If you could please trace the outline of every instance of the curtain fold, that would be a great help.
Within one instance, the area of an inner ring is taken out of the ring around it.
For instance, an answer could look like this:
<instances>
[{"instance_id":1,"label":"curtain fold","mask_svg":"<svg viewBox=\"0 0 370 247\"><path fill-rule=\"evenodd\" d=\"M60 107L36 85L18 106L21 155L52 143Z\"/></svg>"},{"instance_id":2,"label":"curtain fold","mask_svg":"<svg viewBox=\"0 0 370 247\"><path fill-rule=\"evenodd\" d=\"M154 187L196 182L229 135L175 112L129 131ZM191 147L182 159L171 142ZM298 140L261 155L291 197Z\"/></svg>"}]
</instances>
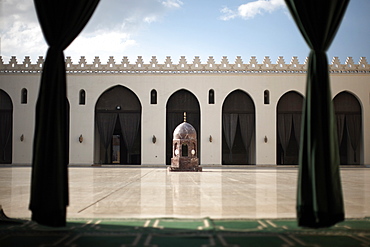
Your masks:
<instances>
[{"instance_id":1,"label":"curtain fold","mask_svg":"<svg viewBox=\"0 0 370 247\"><path fill-rule=\"evenodd\" d=\"M194 113L190 112L192 113L187 113L187 122L190 124L196 129L197 133L198 145L199 143L199 138L198 138L200 135L199 131L200 131L199 121L200 117L198 113Z\"/></svg>"},{"instance_id":2,"label":"curtain fold","mask_svg":"<svg viewBox=\"0 0 370 247\"><path fill-rule=\"evenodd\" d=\"M292 126L292 114L279 114L278 117L278 132L280 140L284 153L284 159L285 161L286 152L289 142L291 136Z\"/></svg>"},{"instance_id":3,"label":"curtain fold","mask_svg":"<svg viewBox=\"0 0 370 247\"><path fill-rule=\"evenodd\" d=\"M331 96L328 62L326 52L334 38L347 7L349 0L338 1L334 0L312 0L308 1L296 0L285 0L288 8L300 31L311 50L309 55L306 86L306 96L304 101L302 121L302 132L300 148L298 184L297 191L297 213L298 225L313 228L328 227L344 220L344 207L339 168L340 162L336 126Z\"/></svg>"},{"instance_id":4,"label":"curtain fold","mask_svg":"<svg viewBox=\"0 0 370 247\"><path fill-rule=\"evenodd\" d=\"M38 223L49 226L65 226L66 222L66 208L69 204L68 181L68 165L69 161L68 154L69 145L68 128L66 124L68 120L67 111L66 74L63 50L75 39L87 23L97 6L99 0L81 0L77 1L71 0L58 1L38 0L34 0L35 7L42 31L49 47L46 56L41 77L40 88L36 108L36 119L33 152L31 187L31 195L29 208L32 212L32 219Z\"/></svg>"},{"instance_id":5,"label":"curtain fold","mask_svg":"<svg viewBox=\"0 0 370 247\"><path fill-rule=\"evenodd\" d=\"M338 138L338 146L340 146L342 141L344 128L345 118L345 114L337 114L336 117L337 134Z\"/></svg>"},{"instance_id":6,"label":"curtain fold","mask_svg":"<svg viewBox=\"0 0 370 247\"><path fill-rule=\"evenodd\" d=\"M173 132L177 126L183 122L184 118L184 114L179 112L170 112L172 113L168 113L167 118L167 130L169 135L171 139L172 140L173 137Z\"/></svg>"},{"instance_id":7,"label":"curtain fold","mask_svg":"<svg viewBox=\"0 0 370 247\"><path fill-rule=\"evenodd\" d=\"M294 132L298 145L298 148L300 144L301 132L301 126L302 120L301 122L302 116L302 114L293 114L292 116L293 118Z\"/></svg>"},{"instance_id":8,"label":"curtain fold","mask_svg":"<svg viewBox=\"0 0 370 247\"><path fill-rule=\"evenodd\" d=\"M352 148L354 152L354 162L357 162L356 155L358 145L360 141L362 128L361 125L361 115L356 114L354 115L347 115L346 117L346 121L347 129L351 145Z\"/></svg>"},{"instance_id":9,"label":"curtain fold","mask_svg":"<svg viewBox=\"0 0 370 247\"><path fill-rule=\"evenodd\" d=\"M117 113L97 113L96 115L96 119L99 133L101 142L103 143L105 151L104 163L109 163L108 160L108 148L111 143L117 119Z\"/></svg>"},{"instance_id":10,"label":"curtain fold","mask_svg":"<svg viewBox=\"0 0 370 247\"><path fill-rule=\"evenodd\" d=\"M223 126L225 138L230 152L229 153L229 158L231 162L232 160L232 148L234 143L236 131L238 120L238 114L228 114L224 113L223 116Z\"/></svg>"},{"instance_id":11,"label":"curtain fold","mask_svg":"<svg viewBox=\"0 0 370 247\"><path fill-rule=\"evenodd\" d=\"M198 113L190 112L188 113L187 114L187 122L192 125L195 129L197 133L197 149L196 151L199 161L201 161L200 158L200 152L199 148L201 144L199 143L201 142L200 137L201 136L200 129L200 114Z\"/></svg>"},{"instance_id":12,"label":"curtain fold","mask_svg":"<svg viewBox=\"0 0 370 247\"><path fill-rule=\"evenodd\" d=\"M239 122L241 130L242 139L244 144L247 155L247 159L246 162L249 163L250 163L250 157L249 152L250 146L254 131L255 128L254 123L255 122L254 118L254 114L240 114L238 115L239 119Z\"/></svg>"},{"instance_id":13,"label":"curtain fold","mask_svg":"<svg viewBox=\"0 0 370 247\"><path fill-rule=\"evenodd\" d=\"M137 136L139 127L140 125L140 120L141 114L139 113L119 113L119 119L124 142L127 148L128 155L127 156L127 163L130 164L130 157L131 151Z\"/></svg>"}]
</instances>

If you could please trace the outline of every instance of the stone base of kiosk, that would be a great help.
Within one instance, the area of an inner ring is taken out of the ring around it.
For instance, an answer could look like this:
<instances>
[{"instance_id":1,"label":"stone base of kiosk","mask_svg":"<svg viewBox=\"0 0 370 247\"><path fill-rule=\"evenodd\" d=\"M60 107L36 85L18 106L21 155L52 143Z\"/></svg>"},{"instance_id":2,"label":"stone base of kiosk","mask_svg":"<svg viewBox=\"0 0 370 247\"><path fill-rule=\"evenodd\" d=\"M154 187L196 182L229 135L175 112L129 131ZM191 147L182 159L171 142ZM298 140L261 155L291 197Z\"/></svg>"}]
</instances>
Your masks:
<instances>
[{"instance_id":1,"label":"stone base of kiosk","mask_svg":"<svg viewBox=\"0 0 370 247\"><path fill-rule=\"evenodd\" d=\"M168 167L168 171L175 172L202 172L202 167L197 167L185 169L182 169L178 167Z\"/></svg>"}]
</instances>

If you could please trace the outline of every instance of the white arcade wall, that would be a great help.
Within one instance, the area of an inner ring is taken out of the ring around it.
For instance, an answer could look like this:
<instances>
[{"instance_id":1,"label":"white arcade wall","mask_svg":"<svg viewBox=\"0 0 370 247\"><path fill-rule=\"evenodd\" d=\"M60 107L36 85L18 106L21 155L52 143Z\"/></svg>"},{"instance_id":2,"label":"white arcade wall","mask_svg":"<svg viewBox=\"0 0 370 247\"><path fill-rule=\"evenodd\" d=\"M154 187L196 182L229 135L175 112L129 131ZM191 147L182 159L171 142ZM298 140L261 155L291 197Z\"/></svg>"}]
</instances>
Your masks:
<instances>
[{"instance_id":1,"label":"white arcade wall","mask_svg":"<svg viewBox=\"0 0 370 247\"><path fill-rule=\"evenodd\" d=\"M73 64L68 56L66 60L67 74L67 89L70 108L70 164L87 164L99 163L98 146L101 144L96 142L95 106L98 99L107 89L120 85L130 89L139 99L142 107L141 132L141 165L164 165L166 157L166 104L171 95L182 88L194 94L200 104L201 142L201 164L218 165L222 164L222 108L225 98L235 90L242 90L250 96L255 106L255 155L254 160L256 165L276 164L276 132L277 105L281 97L288 92L293 91L305 95L306 63L300 64L297 57L293 57L290 63L286 64L283 57L279 57L275 64L271 63L270 57L266 57L262 63L258 63L255 57L251 58L248 64L243 63L240 57L236 58L235 63L229 63L227 57L223 57L218 65L211 56L203 65L197 56L189 65L183 56L177 65L168 56L163 64L159 64L155 57L146 65L140 56L135 63L130 63L125 56L119 65L111 56L106 64L102 64L97 56L91 65L82 56L78 64ZM35 116L35 108L43 60L42 56L34 65L27 57L20 64L13 56L7 65L0 58L0 88L10 96L13 104L13 164L30 164L32 160L32 147ZM330 64L332 97L343 91L349 92L357 98L362 108L362 132L360 164L370 164L370 141L370 66L364 57L356 65L351 57L342 65L337 57ZM86 93L86 101L84 105L79 105L79 93L82 88ZM154 88L157 92L157 104L150 104L150 93ZM215 91L215 104L208 104L208 94L210 89ZM21 90L27 89L27 104L21 104ZM267 89L269 93L269 104L264 103L264 93ZM152 142L153 134L156 138L156 143ZM82 134L83 142L78 141Z\"/></svg>"}]
</instances>

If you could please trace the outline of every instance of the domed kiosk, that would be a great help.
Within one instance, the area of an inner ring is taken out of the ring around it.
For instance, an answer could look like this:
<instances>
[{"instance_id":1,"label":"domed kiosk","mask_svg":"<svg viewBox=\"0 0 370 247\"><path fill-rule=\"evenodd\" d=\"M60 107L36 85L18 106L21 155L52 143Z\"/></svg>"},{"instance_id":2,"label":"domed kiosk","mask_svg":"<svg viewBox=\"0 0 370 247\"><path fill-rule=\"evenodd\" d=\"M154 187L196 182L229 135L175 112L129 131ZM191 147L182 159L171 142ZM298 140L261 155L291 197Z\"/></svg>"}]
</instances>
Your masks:
<instances>
[{"instance_id":1,"label":"domed kiosk","mask_svg":"<svg viewBox=\"0 0 370 247\"><path fill-rule=\"evenodd\" d=\"M202 169L199 165L199 160L197 156L197 134L195 128L190 124L186 122L186 113L184 113L184 122L177 126L174 131L173 134L172 153L173 155L171 159L171 166L169 167L169 171L202 171Z\"/></svg>"}]
</instances>

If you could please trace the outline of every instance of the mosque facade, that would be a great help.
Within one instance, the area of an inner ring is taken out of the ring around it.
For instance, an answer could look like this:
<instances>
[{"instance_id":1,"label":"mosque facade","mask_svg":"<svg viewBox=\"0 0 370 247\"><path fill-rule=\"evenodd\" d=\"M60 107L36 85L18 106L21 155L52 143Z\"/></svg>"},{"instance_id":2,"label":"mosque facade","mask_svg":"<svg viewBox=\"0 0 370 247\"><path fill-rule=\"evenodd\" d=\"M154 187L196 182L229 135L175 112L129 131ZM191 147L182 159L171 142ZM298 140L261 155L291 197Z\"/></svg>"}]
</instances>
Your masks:
<instances>
[{"instance_id":1,"label":"mosque facade","mask_svg":"<svg viewBox=\"0 0 370 247\"><path fill-rule=\"evenodd\" d=\"M178 62L173 62L171 57L167 57L163 63L159 63L155 56L146 64L140 56L133 63L126 57L117 60L112 56L103 64L98 56L89 64L83 56L75 64L68 56L66 60L69 119L69 163L79 165L105 164L140 165L170 165L173 152L172 145L173 131L183 120L183 113L187 113L187 122L193 126L197 133L197 153L200 165L282 165L297 164L298 158L302 106L305 93L307 61L300 62L296 56L288 62L280 56L274 64L268 56L261 63L253 56L245 63L240 56L233 61L224 56L219 63L212 56L204 63L197 56L190 61L181 56ZM0 56L0 164L32 164L33 137L35 125L35 110L43 64L42 56L33 64L27 56L22 62L13 56L7 64ZM363 56L356 64L350 56L343 63L335 56L329 64L332 96L337 122L338 143L340 151L341 164L370 165L370 65Z\"/></svg>"}]
</instances>

